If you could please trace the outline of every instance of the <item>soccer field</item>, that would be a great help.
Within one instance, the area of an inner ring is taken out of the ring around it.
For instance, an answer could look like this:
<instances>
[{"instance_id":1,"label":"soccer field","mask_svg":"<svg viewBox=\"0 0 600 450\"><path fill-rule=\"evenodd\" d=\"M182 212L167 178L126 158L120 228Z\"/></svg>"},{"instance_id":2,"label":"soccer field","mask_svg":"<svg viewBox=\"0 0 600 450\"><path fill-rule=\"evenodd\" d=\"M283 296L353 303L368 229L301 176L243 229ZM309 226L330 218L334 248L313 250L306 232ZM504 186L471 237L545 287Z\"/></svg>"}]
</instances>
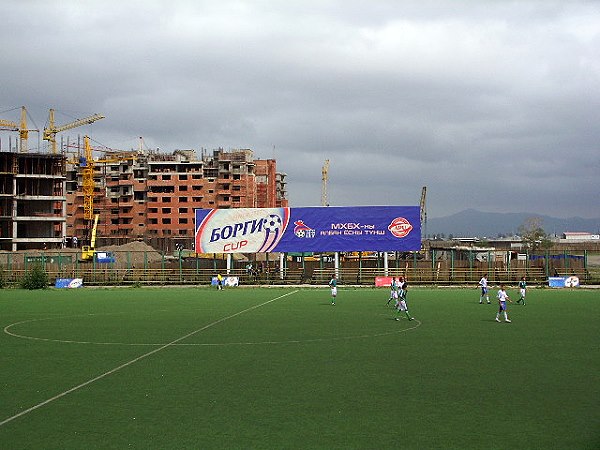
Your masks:
<instances>
[{"instance_id":1,"label":"soccer field","mask_svg":"<svg viewBox=\"0 0 600 450\"><path fill-rule=\"evenodd\" d=\"M411 289L407 302L416 320L396 319L392 308L386 305L389 289L340 288L335 306L330 305L329 288L241 288L218 291L206 288L129 288L32 291L0 289L0 449L80 449L91 448L196 449L207 448L306 449L382 449L391 448L498 449L521 448L600 449L600 334L598 330L600 302L599 291L530 289L526 306L509 305L512 323L495 323L496 303L480 305L478 289ZM514 288L508 291L514 301L518 294Z\"/></svg>"}]
</instances>

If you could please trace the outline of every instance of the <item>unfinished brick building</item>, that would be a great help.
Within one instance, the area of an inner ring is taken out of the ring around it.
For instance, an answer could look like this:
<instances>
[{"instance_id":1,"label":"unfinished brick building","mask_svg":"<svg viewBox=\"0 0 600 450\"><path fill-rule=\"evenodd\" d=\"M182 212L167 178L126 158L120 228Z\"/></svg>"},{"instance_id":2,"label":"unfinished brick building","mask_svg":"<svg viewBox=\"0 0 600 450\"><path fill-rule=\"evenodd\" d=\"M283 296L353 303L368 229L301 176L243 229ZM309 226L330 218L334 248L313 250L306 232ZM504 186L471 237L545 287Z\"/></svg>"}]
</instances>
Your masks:
<instances>
[{"instance_id":1,"label":"unfinished brick building","mask_svg":"<svg viewBox=\"0 0 600 450\"><path fill-rule=\"evenodd\" d=\"M157 248L172 250L177 243L186 248L192 248L194 237L194 209L201 208L274 207L288 206L286 195L286 174L277 171L275 159L254 160L252 151L247 149L227 151L220 149L209 155L203 154L199 159L193 150L178 150L170 154L153 152L122 155L118 158L109 157L94 164L94 214L99 214L98 245L122 244L132 240L145 240ZM67 196L67 235L84 239L89 223L84 218L83 174L80 165L68 165L66 186Z\"/></svg>"},{"instance_id":2,"label":"unfinished brick building","mask_svg":"<svg viewBox=\"0 0 600 450\"><path fill-rule=\"evenodd\" d=\"M53 248L60 247L66 232L65 159L62 155L31 153L0 152L0 250L15 251L19 250Z\"/></svg>"}]
</instances>

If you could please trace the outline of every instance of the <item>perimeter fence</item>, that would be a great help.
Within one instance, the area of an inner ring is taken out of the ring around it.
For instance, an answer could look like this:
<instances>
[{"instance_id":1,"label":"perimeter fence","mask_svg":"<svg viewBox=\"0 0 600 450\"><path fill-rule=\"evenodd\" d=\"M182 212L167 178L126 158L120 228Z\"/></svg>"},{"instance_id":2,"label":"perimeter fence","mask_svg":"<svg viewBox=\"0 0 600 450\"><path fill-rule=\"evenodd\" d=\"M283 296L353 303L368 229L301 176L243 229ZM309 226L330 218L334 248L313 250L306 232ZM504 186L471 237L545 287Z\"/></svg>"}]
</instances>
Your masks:
<instances>
[{"instance_id":1,"label":"perimeter fence","mask_svg":"<svg viewBox=\"0 0 600 450\"><path fill-rule=\"evenodd\" d=\"M56 278L82 278L85 285L111 286L130 285L208 285L217 274L237 277L242 285L327 284L332 274L336 274L341 284L356 285L374 285L375 278L382 276L396 277L403 276L412 284L436 285L476 285L484 274L492 284L515 284L524 276L530 284L546 285L550 276L578 276L582 284L600 284L600 270L596 267L587 267L587 254L579 255L555 254L527 255L526 259L495 261L491 258L483 261L472 258L461 260L452 258L427 260L421 259L415 254L405 258L397 258L387 261L382 258L347 259L339 258L337 268L332 257L326 255L318 259L265 254L260 262L253 260L227 260L222 257L216 258L181 257L155 252L115 252L115 262L103 264L79 261L76 253L0 253L0 280L6 285L17 285L32 267L40 266L46 271L52 284Z\"/></svg>"}]
</instances>

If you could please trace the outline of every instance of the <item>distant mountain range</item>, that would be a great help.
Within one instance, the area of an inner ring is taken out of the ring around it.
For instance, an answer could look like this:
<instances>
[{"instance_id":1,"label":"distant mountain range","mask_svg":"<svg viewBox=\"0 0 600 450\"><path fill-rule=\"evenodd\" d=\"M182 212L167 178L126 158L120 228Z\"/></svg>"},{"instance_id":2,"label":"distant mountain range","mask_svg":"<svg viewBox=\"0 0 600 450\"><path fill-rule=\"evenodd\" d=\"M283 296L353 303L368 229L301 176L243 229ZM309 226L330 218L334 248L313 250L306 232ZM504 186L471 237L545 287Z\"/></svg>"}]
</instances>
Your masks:
<instances>
[{"instance_id":1,"label":"distant mountain range","mask_svg":"<svg viewBox=\"0 0 600 450\"><path fill-rule=\"evenodd\" d=\"M564 219L530 213L494 213L478 211L473 209L468 209L450 216L435 218L428 218L425 232L428 236L439 235L458 237L496 237L500 235L508 236L516 234L519 227L532 217L540 218L542 227L550 235L560 235L565 232L581 232L600 233L600 218L592 219L587 219L576 217Z\"/></svg>"}]
</instances>

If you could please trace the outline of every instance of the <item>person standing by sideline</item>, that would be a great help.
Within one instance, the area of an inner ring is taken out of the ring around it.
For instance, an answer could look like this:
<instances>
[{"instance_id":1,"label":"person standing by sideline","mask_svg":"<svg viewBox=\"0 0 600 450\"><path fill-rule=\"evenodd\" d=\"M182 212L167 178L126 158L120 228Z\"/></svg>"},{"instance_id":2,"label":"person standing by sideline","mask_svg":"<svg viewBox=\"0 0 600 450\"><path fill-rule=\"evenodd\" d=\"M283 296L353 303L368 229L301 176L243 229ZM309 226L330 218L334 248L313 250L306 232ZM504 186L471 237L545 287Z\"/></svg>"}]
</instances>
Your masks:
<instances>
[{"instance_id":1,"label":"person standing by sideline","mask_svg":"<svg viewBox=\"0 0 600 450\"><path fill-rule=\"evenodd\" d=\"M217 282L218 290L222 290L223 288L223 278L221 274L219 273L218 272L217 278Z\"/></svg>"},{"instance_id":2,"label":"person standing by sideline","mask_svg":"<svg viewBox=\"0 0 600 450\"><path fill-rule=\"evenodd\" d=\"M525 276L523 276L519 282L518 286L519 288L520 294L520 298L516 302L517 304L521 303L524 305L526 304L525 301L527 287L526 280Z\"/></svg>"},{"instance_id":3,"label":"person standing by sideline","mask_svg":"<svg viewBox=\"0 0 600 450\"><path fill-rule=\"evenodd\" d=\"M480 301L478 302L483 305L483 299L485 298L486 299L488 304L490 304L489 294L488 289L488 276L487 274L483 276L479 282L478 287L482 288L481 289Z\"/></svg>"},{"instance_id":4,"label":"person standing by sideline","mask_svg":"<svg viewBox=\"0 0 600 450\"><path fill-rule=\"evenodd\" d=\"M330 281L328 283L331 289L331 304L335 306L335 302L337 295L337 281L336 276L337 275L333 274Z\"/></svg>"},{"instance_id":5,"label":"person standing by sideline","mask_svg":"<svg viewBox=\"0 0 600 450\"><path fill-rule=\"evenodd\" d=\"M500 289L497 294L499 306L499 309L496 315L495 321L501 322L499 318L501 313L503 313L505 320L505 322L509 323L512 321L508 319L506 301L512 302L509 297L505 290L504 285L500 285Z\"/></svg>"}]
</instances>

